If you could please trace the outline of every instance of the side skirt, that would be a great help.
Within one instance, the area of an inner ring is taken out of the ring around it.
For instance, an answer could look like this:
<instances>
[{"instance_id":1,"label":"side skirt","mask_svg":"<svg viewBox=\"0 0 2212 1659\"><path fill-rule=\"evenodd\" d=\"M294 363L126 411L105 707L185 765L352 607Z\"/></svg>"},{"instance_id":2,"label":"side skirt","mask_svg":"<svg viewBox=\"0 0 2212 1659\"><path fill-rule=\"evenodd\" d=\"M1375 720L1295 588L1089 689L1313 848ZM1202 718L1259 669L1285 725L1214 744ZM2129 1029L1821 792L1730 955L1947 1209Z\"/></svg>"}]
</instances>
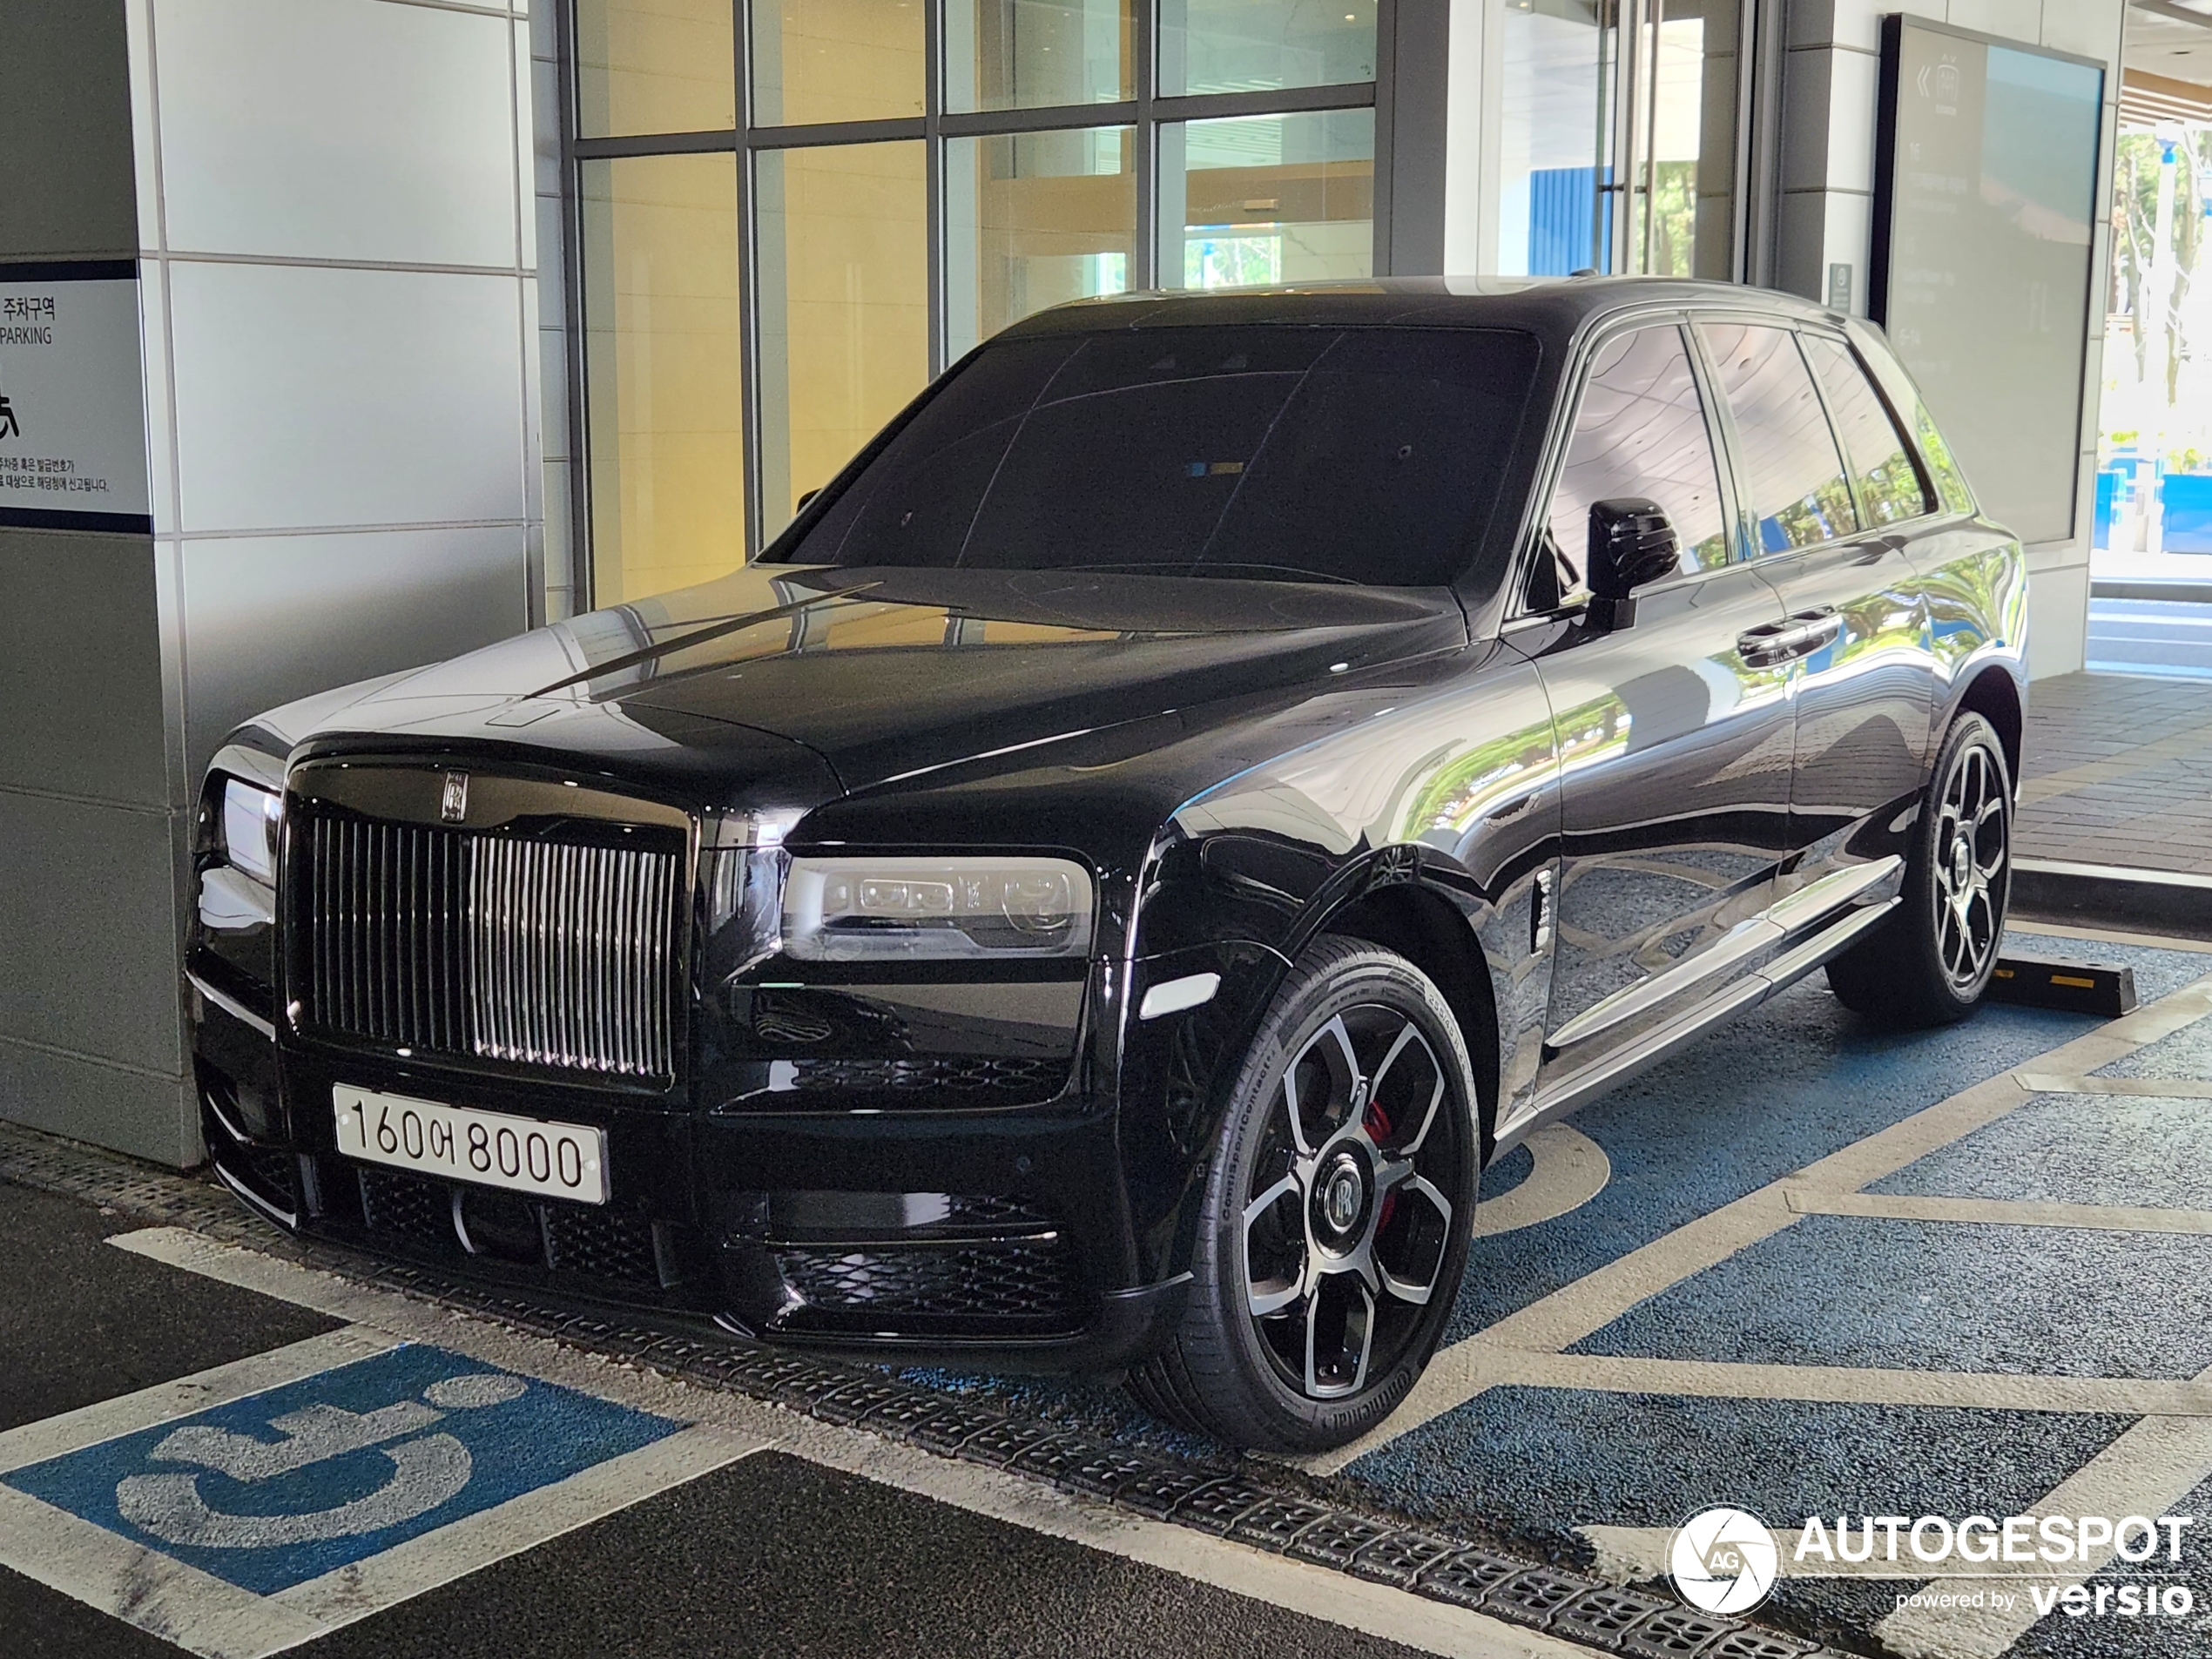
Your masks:
<instances>
[{"instance_id":1,"label":"side skirt","mask_svg":"<svg viewBox=\"0 0 2212 1659\"><path fill-rule=\"evenodd\" d=\"M1602 1093L1654 1066L1676 1049L1764 1001L1812 972L1883 921L1903 901L1899 896L1849 911L1815 936L1774 959L1752 975L1727 984L1678 1017L1642 1035L1626 1047L1561 1078L1539 1092L1532 1109L1498 1135L1493 1162L1538 1128L1564 1117Z\"/></svg>"}]
</instances>

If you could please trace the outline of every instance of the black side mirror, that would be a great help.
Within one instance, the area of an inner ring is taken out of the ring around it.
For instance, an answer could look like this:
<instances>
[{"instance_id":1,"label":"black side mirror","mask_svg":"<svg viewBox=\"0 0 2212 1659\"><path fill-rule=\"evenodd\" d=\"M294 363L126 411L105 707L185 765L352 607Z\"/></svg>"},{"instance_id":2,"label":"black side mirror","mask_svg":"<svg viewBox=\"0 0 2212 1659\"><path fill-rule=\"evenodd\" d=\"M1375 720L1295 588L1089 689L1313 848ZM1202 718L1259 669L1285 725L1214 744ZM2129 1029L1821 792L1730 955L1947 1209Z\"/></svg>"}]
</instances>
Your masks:
<instances>
[{"instance_id":1,"label":"black side mirror","mask_svg":"<svg viewBox=\"0 0 2212 1659\"><path fill-rule=\"evenodd\" d=\"M820 493L820 489L817 487L805 491L796 500L793 514L802 513Z\"/></svg>"},{"instance_id":2,"label":"black side mirror","mask_svg":"<svg viewBox=\"0 0 2212 1659\"><path fill-rule=\"evenodd\" d=\"M1589 508L1588 579L1593 597L1587 613L1592 627L1608 631L1629 626L1635 619L1635 590L1675 573L1679 566L1679 540L1662 508L1648 498L1615 498L1596 502Z\"/></svg>"}]
</instances>

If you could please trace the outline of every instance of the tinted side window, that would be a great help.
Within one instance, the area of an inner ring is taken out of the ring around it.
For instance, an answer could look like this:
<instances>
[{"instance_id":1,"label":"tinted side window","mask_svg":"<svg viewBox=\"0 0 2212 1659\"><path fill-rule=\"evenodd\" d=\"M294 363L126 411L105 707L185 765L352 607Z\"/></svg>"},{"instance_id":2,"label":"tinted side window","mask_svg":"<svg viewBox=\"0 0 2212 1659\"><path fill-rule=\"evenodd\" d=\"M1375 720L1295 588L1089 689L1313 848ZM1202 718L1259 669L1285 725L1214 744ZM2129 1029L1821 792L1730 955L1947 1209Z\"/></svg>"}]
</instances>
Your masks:
<instances>
[{"instance_id":1,"label":"tinted side window","mask_svg":"<svg viewBox=\"0 0 2212 1659\"><path fill-rule=\"evenodd\" d=\"M1839 342L1813 334L1800 337L1824 388L1858 489L1862 509L1877 526L1920 517L1930 510L1919 475L1911 458L1906 443L1855 356Z\"/></svg>"},{"instance_id":2,"label":"tinted side window","mask_svg":"<svg viewBox=\"0 0 2212 1659\"><path fill-rule=\"evenodd\" d=\"M1685 571L1728 563L1728 538L1716 463L1704 412L1681 331L1672 325L1642 329L1606 341L1594 358L1548 518L1547 558L1541 560L1531 601L1535 609L1547 609L1588 596L1588 511L1594 502L1619 497L1649 497L1666 510L1679 537Z\"/></svg>"},{"instance_id":3,"label":"tinted side window","mask_svg":"<svg viewBox=\"0 0 2212 1659\"><path fill-rule=\"evenodd\" d=\"M1860 528L1833 435L1793 332L1783 328L1733 323L1703 324L1734 420L1739 455L1757 519L1760 548L1769 553L1804 547L1855 533Z\"/></svg>"},{"instance_id":4,"label":"tinted side window","mask_svg":"<svg viewBox=\"0 0 2212 1659\"><path fill-rule=\"evenodd\" d=\"M1912 381L1878 332L1867 326L1854 324L1854 337L1861 354L1897 409L1912 411L1911 420L1920 453L1946 509L1960 512L1972 510L1973 503L1966 480Z\"/></svg>"}]
</instances>

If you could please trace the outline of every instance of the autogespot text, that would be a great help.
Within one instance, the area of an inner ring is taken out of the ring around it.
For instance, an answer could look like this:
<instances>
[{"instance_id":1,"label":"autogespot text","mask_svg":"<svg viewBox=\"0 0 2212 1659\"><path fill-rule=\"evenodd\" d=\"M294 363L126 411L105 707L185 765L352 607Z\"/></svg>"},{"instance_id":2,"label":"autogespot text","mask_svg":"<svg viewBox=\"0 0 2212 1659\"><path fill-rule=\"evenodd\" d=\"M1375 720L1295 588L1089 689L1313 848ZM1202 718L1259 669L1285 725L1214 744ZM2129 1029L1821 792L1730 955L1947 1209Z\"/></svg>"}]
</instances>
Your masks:
<instances>
[{"instance_id":1,"label":"autogespot text","mask_svg":"<svg viewBox=\"0 0 2212 1659\"><path fill-rule=\"evenodd\" d=\"M1897 1597L1899 1608L2010 1608L2024 1592L2040 1616L2056 1611L2073 1617L2185 1617L2194 1610L2194 1594L2188 1584L2153 1581L2154 1566L2179 1563L2184 1533L2195 1523L2193 1516L2070 1516L2052 1514L1966 1517L1879 1515L1811 1517L1803 1523L1793 1554L1798 1573L1818 1574L1821 1564L1916 1562L1929 1568L1931 1579L2027 1580L2014 1589L1999 1583L1948 1588L1935 1583ZM2033 1581L2035 1567L2065 1569L2062 1575L2088 1577L2114 1561L2150 1571L2130 1581L2066 1585Z\"/></svg>"}]
</instances>

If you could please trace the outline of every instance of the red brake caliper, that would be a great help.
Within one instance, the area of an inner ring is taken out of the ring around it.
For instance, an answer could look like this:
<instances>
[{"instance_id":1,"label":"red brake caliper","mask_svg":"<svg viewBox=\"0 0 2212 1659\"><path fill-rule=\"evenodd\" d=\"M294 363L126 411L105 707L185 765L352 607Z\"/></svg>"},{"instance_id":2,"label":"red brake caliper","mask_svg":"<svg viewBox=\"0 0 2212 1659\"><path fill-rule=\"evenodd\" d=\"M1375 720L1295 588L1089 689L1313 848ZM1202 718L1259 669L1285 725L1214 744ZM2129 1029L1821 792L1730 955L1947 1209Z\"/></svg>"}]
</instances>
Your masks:
<instances>
[{"instance_id":1,"label":"red brake caliper","mask_svg":"<svg viewBox=\"0 0 2212 1659\"><path fill-rule=\"evenodd\" d=\"M1379 1099L1371 1096L1362 1122L1366 1130L1379 1147L1386 1144L1392 1130L1391 1120L1381 1106ZM1398 1193L1394 1190L1385 1196L1377 1222L1377 1233L1388 1224L1397 1203Z\"/></svg>"}]
</instances>

